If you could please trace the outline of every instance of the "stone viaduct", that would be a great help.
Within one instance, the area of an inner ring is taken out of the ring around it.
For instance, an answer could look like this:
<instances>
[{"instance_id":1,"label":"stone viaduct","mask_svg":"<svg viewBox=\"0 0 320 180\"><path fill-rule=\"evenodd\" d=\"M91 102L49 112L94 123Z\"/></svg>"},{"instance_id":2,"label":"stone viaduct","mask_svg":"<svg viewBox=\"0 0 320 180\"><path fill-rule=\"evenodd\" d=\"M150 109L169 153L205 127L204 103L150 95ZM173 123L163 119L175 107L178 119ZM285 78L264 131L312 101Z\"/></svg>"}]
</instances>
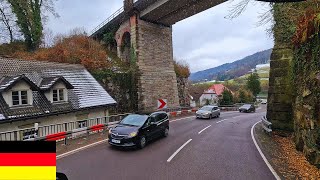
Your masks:
<instances>
[{"instance_id":1,"label":"stone viaduct","mask_svg":"<svg viewBox=\"0 0 320 180\"><path fill-rule=\"evenodd\" d=\"M104 34L111 31L116 26L116 30L114 36L118 57L127 61L132 61L132 54L134 55L140 74L138 81L138 102L139 110L148 110L157 108L157 99L168 99L168 107L175 107L179 106L177 83L173 62L172 31L172 27L175 23L222 3L226 0L134 0L124 0L124 6L97 27L92 32L91 37L99 41L103 39ZM287 79L289 78L286 72L288 65L291 61L291 57L287 57L283 52L276 47L271 58L270 85L268 108L268 119L275 122L275 128L286 129L291 129L291 127L286 128L287 120L291 118L291 96L285 93L289 86Z\"/></svg>"}]
</instances>

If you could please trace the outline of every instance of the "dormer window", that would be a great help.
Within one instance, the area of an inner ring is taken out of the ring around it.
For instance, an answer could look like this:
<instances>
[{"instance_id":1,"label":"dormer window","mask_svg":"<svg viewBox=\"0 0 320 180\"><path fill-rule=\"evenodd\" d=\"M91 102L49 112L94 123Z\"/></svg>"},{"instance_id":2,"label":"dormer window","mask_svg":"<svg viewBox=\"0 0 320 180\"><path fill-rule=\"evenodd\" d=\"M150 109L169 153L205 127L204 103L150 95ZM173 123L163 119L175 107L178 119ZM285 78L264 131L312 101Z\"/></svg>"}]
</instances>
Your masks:
<instances>
[{"instance_id":1,"label":"dormer window","mask_svg":"<svg viewBox=\"0 0 320 180\"><path fill-rule=\"evenodd\" d=\"M64 89L54 89L53 92L53 102L60 102L65 101Z\"/></svg>"},{"instance_id":2,"label":"dormer window","mask_svg":"<svg viewBox=\"0 0 320 180\"><path fill-rule=\"evenodd\" d=\"M12 91L12 105L15 106L27 105L29 104L28 101L28 91Z\"/></svg>"},{"instance_id":3,"label":"dormer window","mask_svg":"<svg viewBox=\"0 0 320 180\"><path fill-rule=\"evenodd\" d=\"M5 101L9 107L16 107L29 105L33 105L33 91L40 91L40 89L28 78L24 75L18 75L16 76L6 76L1 79L0 80L0 93Z\"/></svg>"},{"instance_id":4,"label":"dormer window","mask_svg":"<svg viewBox=\"0 0 320 180\"><path fill-rule=\"evenodd\" d=\"M68 102L68 90L74 88L65 78L61 76L56 76L58 77L43 77L41 82L40 84L40 88L44 93L48 100L52 103L63 103Z\"/></svg>"}]
</instances>

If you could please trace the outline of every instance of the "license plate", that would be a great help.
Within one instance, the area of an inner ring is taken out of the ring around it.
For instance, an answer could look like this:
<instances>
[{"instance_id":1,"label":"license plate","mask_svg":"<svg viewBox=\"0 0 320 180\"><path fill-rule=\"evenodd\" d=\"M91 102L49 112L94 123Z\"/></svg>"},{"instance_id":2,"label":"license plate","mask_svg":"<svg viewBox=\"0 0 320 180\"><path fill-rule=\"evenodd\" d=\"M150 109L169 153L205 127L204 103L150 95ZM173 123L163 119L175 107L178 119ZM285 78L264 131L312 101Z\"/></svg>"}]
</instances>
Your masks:
<instances>
[{"instance_id":1,"label":"license plate","mask_svg":"<svg viewBox=\"0 0 320 180\"><path fill-rule=\"evenodd\" d=\"M112 139L111 142L119 144L120 142L120 140L118 140Z\"/></svg>"}]
</instances>

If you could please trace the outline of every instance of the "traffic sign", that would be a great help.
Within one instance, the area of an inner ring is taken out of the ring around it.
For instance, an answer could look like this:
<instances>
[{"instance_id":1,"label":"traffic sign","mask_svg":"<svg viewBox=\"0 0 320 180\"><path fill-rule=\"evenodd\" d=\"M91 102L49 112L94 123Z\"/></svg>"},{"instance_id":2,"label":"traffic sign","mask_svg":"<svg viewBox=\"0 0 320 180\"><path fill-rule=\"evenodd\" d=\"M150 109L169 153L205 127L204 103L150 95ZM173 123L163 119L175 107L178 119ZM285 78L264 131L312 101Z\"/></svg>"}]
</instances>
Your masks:
<instances>
[{"instance_id":1,"label":"traffic sign","mask_svg":"<svg viewBox=\"0 0 320 180\"><path fill-rule=\"evenodd\" d=\"M167 99L158 99L158 109L160 109L167 108Z\"/></svg>"}]
</instances>

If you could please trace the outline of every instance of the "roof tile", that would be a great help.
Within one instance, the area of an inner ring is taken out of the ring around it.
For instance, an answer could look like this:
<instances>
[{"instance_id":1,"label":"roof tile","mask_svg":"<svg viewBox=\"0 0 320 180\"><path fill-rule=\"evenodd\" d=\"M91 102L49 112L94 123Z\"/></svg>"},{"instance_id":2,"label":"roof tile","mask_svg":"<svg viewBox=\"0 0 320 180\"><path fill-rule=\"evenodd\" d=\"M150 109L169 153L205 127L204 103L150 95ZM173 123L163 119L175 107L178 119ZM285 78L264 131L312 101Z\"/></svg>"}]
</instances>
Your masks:
<instances>
[{"instance_id":1,"label":"roof tile","mask_svg":"<svg viewBox=\"0 0 320 180\"><path fill-rule=\"evenodd\" d=\"M68 93L69 101L65 103L55 104L49 102L43 93L38 91L33 91L34 101L32 107L18 108L9 108L1 95L0 98L0 112L2 120L17 119L24 117L28 117L32 118L33 116L44 115L55 113L60 113L80 110L84 108L90 108L98 106L105 106L117 103L82 65L69 64L52 62L38 61L33 61L2 58L0 56L0 89L8 86L13 80L13 78L23 74L31 81L35 84L44 89L48 88L62 77L73 86L73 89L68 89Z\"/></svg>"}]
</instances>

